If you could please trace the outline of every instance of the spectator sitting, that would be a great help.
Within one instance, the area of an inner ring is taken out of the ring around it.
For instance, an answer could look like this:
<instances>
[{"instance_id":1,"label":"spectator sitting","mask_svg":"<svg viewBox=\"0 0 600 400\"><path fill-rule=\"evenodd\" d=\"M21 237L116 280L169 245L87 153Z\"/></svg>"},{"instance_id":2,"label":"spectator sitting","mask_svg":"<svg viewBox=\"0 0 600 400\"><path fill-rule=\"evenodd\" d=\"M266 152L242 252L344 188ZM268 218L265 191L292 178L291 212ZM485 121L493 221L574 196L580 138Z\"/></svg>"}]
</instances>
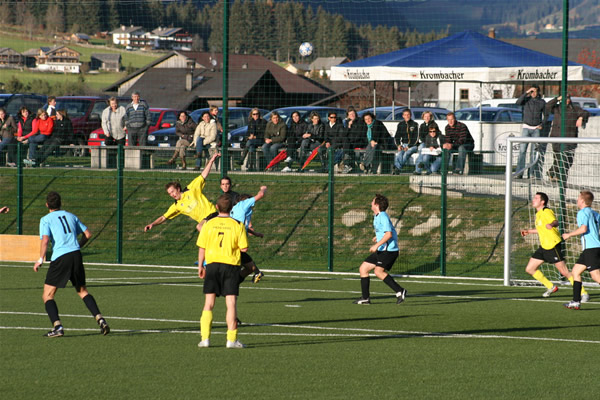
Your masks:
<instances>
[{"instance_id":1,"label":"spectator sitting","mask_svg":"<svg viewBox=\"0 0 600 400\"><path fill-rule=\"evenodd\" d=\"M428 129L428 135L425 137L424 146L420 151L419 159L423 160L416 167L415 174L420 175L424 168L426 176L432 173L436 173L439 171L442 160L441 152L442 154L441 142L441 133L437 124L434 122L429 124Z\"/></svg>"},{"instance_id":2,"label":"spectator sitting","mask_svg":"<svg viewBox=\"0 0 600 400\"><path fill-rule=\"evenodd\" d=\"M458 152L458 158L456 163L453 167L455 174L463 174L467 153L474 150L474 141L467 127L464 123L457 121L453 112L449 112L446 117L448 122L445 128L445 139L442 147L453 152Z\"/></svg>"},{"instance_id":3,"label":"spectator sitting","mask_svg":"<svg viewBox=\"0 0 600 400\"><path fill-rule=\"evenodd\" d=\"M299 145L302 141L302 137L307 131L308 126L305 121L301 119L299 111L294 111L291 116L290 127L287 136L287 152L288 156L285 161L288 165L282 169L282 172L291 172L292 168L291 167L294 160L297 159L297 152Z\"/></svg>"},{"instance_id":4,"label":"spectator sitting","mask_svg":"<svg viewBox=\"0 0 600 400\"><path fill-rule=\"evenodd\" d=\"M405 109L402 114L403 120L398 123L396 133L394 139L398 151L396 154L394 161L395 173L399 173L413 154L418 152L419 148L419 125L411 119L412 113L410 109Z\"/></svg>"},{"instance_id":5,"label":"spectator sitting","mask_svg":"<svg viewBox=\"0 0 600 400\"><path fill-rule=\"evenodd\" d=\"M365 123L367 127L367 137L368 143L361 168L368 174L376 173L378 169L381 157L381 151L385 149L390 136L384 124L380 121L376 119L374 114L370 112L366 112L363 117Z\"/></svg>"},{"instance_id":6,"label":"spectator sitting","mask_svg":"<svg viewBox=\"0 0 600 400\"><path fill-rule=\"evenodd\" d=\"M48 156L59 149L62 144L72 144L74 139L73 136L73 126L65 110L57 110L55 116L54 126L52 134L44 143L36 160L36 164L41 165L46 160Z\"/></svg>"},{"instance_id":7,"label":"spectator sitting","mask_svg":"<svg viewBox=\"0 0 600 400\"><path fill-rule=\"evenodd\" d=\"M367 129L366 125L362 119L358 117L356 110L352 107L350 107L347 112L347 116L345 123L349 145L349 149L362 149L366 148L368 144L366 135ZM354 151L350 151L350 165L353 171L356 166L356 160Z\"/></svg>"},{"instance_id":8,"label":"spectator sitting","mask_svg":"<svg viewBox=\"0 0 600 400\"><path fill-rule=\"evenodd\" d=\"M247 171L256 171L257 166L256 163L256 149L264 143L264 134L267 123L267 121L263 119L258 108L253 108L250 113L250 117L248 125L247 138L242 144L243 150L240 163L243 164L246 157L248 154Z\"/></svg>"},{"instance_id":9,"label":"spectator sitting","mask_svg":"<svg viewBox=\"0 0 600 400\"><path fill-rule=\"evenodd\" d=\"M308 157L313 150L318 147L321 146L324 139L324 126L321 121L319 115L316 111L312 111L310 115L311 124L308 125L306 132L302 135L302 139L300 151L300 161L301 167L305 162ZM323 163L323 160L320 161Z\"/></svg>"},{"instance_id":10,"label":"spectator sitting","mask_svg":"<svg viewBox=\"0 0 600 400\"><path fill-rule=\"evenodd\" d=\"M202 162L202 154L205 149L208 149L209 155L212 156L216 151L217 128L217 124L213 121L211 119L210 113L207 111L202 114L201 119L195 130L193 141L196 147L196 164L194 170L200 170Z\"/></svg>"},{"instance_id":11,"label":"spectator sitting","mask_svg":"<svg viewBox=\"0 0 600 400\"><path fill-rule=\"evenodd\" d=\"M285 146L285 144L287 133L287 126L276 111L271 112L271 121L267 123L265 130L265 142L262 147L263 154L265 159L265 164L268 165L275 156L277 156L279 149Z\"/></svg>"},{"instance_id":12,"label":"spectator sitting","mask_svg":"<svg viewBox=\"0 0 600 400\"><path fill-rule=\"evenodd\" d=\"M349 143L347 139L347 133L342 122L338 120L336 112L329 112L328 117L328 123L326 123L324 128L325 146L321 147L319 151L321 153L327 154L328 149L331 148L334 150L335 154L334 164L339 164L340 169L345 173L351 172L351 167L347 166L345 168L343 163L345 156L350 150ZM322 170L327 172L327 165L323 165ZM326 157L321 156L322 159L326 161Z\"/></svg>"},{"instance_id":13,"label":"spectator sitting","mask_svg":"<svg viewBox=\"0 0 600 400\"><path fill-rule=\"evenodd\" d=\"M15 135L17 131L17 126L12 116L7 114L4 108L0 108L0 157L5 149L8 155L8 166L15 166L15 154L16 142Z\"/></svg>"},{"instance_id":14,"label":"spectator sitting","mask_svg":"<svg viewBox=\"0 0 600 400\"><path fill-rule=\"evenodd\" d=\"M419 151L419 155L416 160L415 163L416 168L415 169L416 172L422 172L418 166L423 162L421 150L425 147L425 141L429 133L429 126L433 124L438 125L434 121L434 114L430 111L426 111L422 113L421 117L424 121L419 127L419 145L418 149Z\"/></svg>"},{"instance_id":15,"label":"spectator sitting","mask_svg":"<svg viewBox=\"0 0 600 400\"><path fill-rule=\"evenodd\" d=\"M178 156L181 158L181 168L186 170L186 161L185 157L187 148L193 146L194 141L193 139L197 125L186 111L180 111L178 115L178 119L176 122L176 128L175 133L179 138L176 144L176 149L171 159L167 161L168 166L172 164L176 161Z\"/></svg>"},{"instance_id":16,"label":"spectator sitting","mask_svg":"<svg viewBox=\"0 0 600 400\"><path fill-rule=\"evenodd\" d=\"M54 121L50 118L45 110L39 109L37 113L37 117L32 121L32 131L26 135L18 137L18 140L22 142L28 139L29 147L29 151L28 158L23 162L28 165L34 165L35 163L37 145L45 142L52 134L54 123Z\"/></svg>"}]
</instances>

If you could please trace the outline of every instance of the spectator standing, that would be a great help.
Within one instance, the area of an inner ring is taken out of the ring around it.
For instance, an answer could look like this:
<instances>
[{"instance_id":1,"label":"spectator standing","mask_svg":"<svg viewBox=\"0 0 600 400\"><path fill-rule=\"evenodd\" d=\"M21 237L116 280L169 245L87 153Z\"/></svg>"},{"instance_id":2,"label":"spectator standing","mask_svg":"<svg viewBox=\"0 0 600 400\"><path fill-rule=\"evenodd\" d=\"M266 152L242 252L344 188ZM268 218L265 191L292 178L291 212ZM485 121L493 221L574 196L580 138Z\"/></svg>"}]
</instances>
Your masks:
<instances>
[{"instance_id":1,"label":"spectator standing","mask_svg":"<svg viewBox=\"0 0 600 400\"><path fill-rule=\"evenodd\" d=\"M54 96L48 96L47 100L48 106L46 110L46 112L50 118L55 119L57 111L56 108L56 97Z\"/></svg>"},{"instance_id":2,"label":"spectator standing","mask_svg":"<svg viewBox=\"0 0 600 400\"><path fill-rule=\"evenodd\" d=\"M539 85L532 85L531 88L521 95L517 100L516 104L523 107L523 114L522 137L540 137L546 107L546 103L541 96ZM517 179L523 178L528 145L528 143L521 143L519 149L519 155L517 165L517 170L518 174L514 177ZM535 158L534 145L532 144L530 152L530 163L533 163ZM539 169L533 168L539 174ZM535 176L538 178L541 176Z\"/></svg>"},{"instance_id":3,"label":"spectator standing","mask_svg":"<svg viewBox=\"0 0 600 400\"><path fill-rule=\"evenodd\" d=\"M573 163L575 150L578 144L563 144L553 143L552 145L554 156L554 162L548 173L550 179L556 181L559 179L559 175L563 182L567 181L569 169ZM578 106L573 105L569 96L567 96L565 127L565 137L577 137L579 128L583 126L588 121L589 113ZM550 137L561 137L561 103L562 95L549 101L546 106L547 113L554 115ZM559 158L561 154L561 149L562 145L564 150L564 157L562 165L563 170L560 174L560 169Z\"/></svg>"},{"instance_id":4,"label":"spectator standing","mask_svg":"<svg viewBox=\"0 0 600 400\"><path fill-rule=\"evenodd\" d=\"M279 149L285 146L287 131L287 126L276 111L271 112L271 121L268 122L265 129L265 142L262 146L262 149L265 160L265 165L268 165L275 156L277 156Z\"/></svg>"},{"instance_id":5,"label":"spectator standing","mask_svg":"<svg viewBox=\"0 0 600 400\"><path fill-rule=\"evenodd\" d=\"M146 144L148 128L151 124L151 118L149 106L145 101L140 99L140 93L136 91L132 93L132 102L125 108L125 125L127 129L129 141L129 146L145 146Z\"/></svg>"},{"instance_id":6,"label":"spectator standing","mask_svg":"<svg viewBox=\"0 0 600 400\"><path fill-rule=\"evenodd\" d=\"M51 137L45 141L36 161L40 165L46 160L49 155L59 150L60 146L64 144L71 144L73 141L73 127L70 119L69 119L65 110L57 110L55 118L53 132Z\"/></svg>"},{"instance_id":7,"label":"spectator standing","mask_svg":"<svg viewBox=\"0 0 600 400\"><path fill-rule=\"evenodd\" d=\"M297 150L298 152L299 144L301 143L303 134L307 132L308 127L305 121L300 117L300 113L298 111L294 111L291 116L290 128L288 129L287 138L287 151L288 157L283 161L287 163L287 166L281 170L284 172L291 172L293 168L291 168L293 161L298 159Z\"/></svg>"},{"instance_id":8,"label":"spectator standing","mask_svg":"<svg viewBox=\"0 0 600 400\"><path fill-rule=\"evenodd\" d=\"M419 140L419 126L416 122L412 120L412 111L409 109L405 109L402 114L403 121L398 122L396 133L394 139L398 151L395 156L394 162L395 172L399 173L413 154L418 152Z\"/></svg>"},{"instance_id":9,"label":"spectator standing","mask_svg":"<svg viewBox=\"0 0 600 400\"><path fill-rule=\"evenodd\" d=\"M194 170L200 170L202 162L202 155L205 148L210 149L208 154L212 157L216 152L217 128L217 124L212 120L209 112L205 111L201 116L201 120L196 127L194 134L193 141L196 147L196 164Z\"/></svg>"},{"instance_id":10,"label":"spectator standing","mask_svg":"<svg viewBox=\"0 0 600 400\"><path fill-rule=\"evenodd\" d=\"M106 145L125 145L126 140L125 123L126 111L125 107L118 105L118 100L114 97L109 98L109 106L102 111L101 118L101 123L103 132L106 137L105 142ZM130 142L130 145L134 145L134 142Z\"/></svg>"},{"instance_id":11,"label":"spectator standing","mask_svg":"<svg viewBox=\"0 0 600 400\"><path fill-rule=\"evenodd\" d=\"M18 140L22 142L27 140L29 145L29 151L28 158L23 162L28 165L35 165L37 145L45 142L52 134L54 122L48 115L44 109L39 109L36 117L32 122L32 131L28 134L24 136L18 137Z\"/></svg>"},{"instance_id":12,"label":"spectator standing","mask_svg":"<svg viewBox=\"0 0 600 400\"><path fill-rule=\"evenodd\" d=\"M457 121L453 112L447 113L447 119L448 123L445 128L445 135L443 149L446 149L453 153L458 151L458 158L456 163L453 167L455 174L463 174L467 153L474 150L474 141L467 127L464 123Z\"/></svg>"},{"instance_id":13,"label":"spectator standing","mask_svg":"<svg viewBox=\"0 0 600 400\"><path fill-rule=\"evenodd\" d=\"M16 142L15 135L17 131L17 126L13 117L7 114L4 108L0 108L0 156L2 156L5 149L8 155L8 165L11 166L15 165L15 153Z\"/></svg>"},{"instance_id":14,"label":"spectator standing","mask_svg":"<svg viewBox=\"0 0 600 400\"><path fill-rule=\"evenodd\" d=\"M257 167L256 162L256 149L264 144L264 134L267 124L267 120L263 119L258 108L253 108L250 113L250 118L248 126L248 134L246 139L243 144L243 149L240 163L243 164L246 157L248 155L247 168L248 171L256 171Z\"/></svg>"},{"instance_id":15,"label":"spectator standing","mask_svg":"<svg viewBox=\"0 0 600 400\"><path fill-rule=\"evenodd\" d=\"M197 125L186 111L180 111L175 125L176 127L175 133L179 138L176 144L176 149L171 159L166 162L170 165L176 161L178 156L181 158L181 168L186 170L186 154L187 148L193 146L194 141L193 140Z\"/></svg>"},{"instance_id":16,"label":"spectator standing","mask_svg":"<svg viewBox=\"0 0 600 400\"><path fill-rule=\"evenodd\" d=\"M324 138L324 126L320 119L320 115L314 110L310 115L311 124L308 125L306 132L302 135L302 139L300 151L300 169L312 151L316 148L322 145Z\"/></svg>"}]
</instances>

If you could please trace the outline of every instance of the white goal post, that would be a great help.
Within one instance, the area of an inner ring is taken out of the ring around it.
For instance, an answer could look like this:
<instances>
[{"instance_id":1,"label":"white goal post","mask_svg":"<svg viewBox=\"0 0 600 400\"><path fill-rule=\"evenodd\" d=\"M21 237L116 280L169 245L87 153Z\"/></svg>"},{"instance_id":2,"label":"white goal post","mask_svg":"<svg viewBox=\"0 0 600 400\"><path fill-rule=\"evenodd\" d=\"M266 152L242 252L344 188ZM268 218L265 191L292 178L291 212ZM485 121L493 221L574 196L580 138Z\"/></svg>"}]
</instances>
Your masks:
<instances>
[{"instance_id":1,"label":"white goal post","mask_svg":"<svg viewBox=\"0 0 600 400\"><path fill-rule=\"evenodd\" d=\"M504 285L509 286L515 284L515 276L511 261L513 250L513 197L515 197L515 183L522 191L521 196L525 201L530 200L532 195L539 191L548 193L551 204L558 204L559 199L566 199L570 204L564 208L569 210L570 227L573 227L573 216L577 211L574 205L581 190L591 190L596 197L592 208L598 211L600 198L600 137L557 138L553 137L507 137L506 142L505 199L504 273ZM559 174L554 178L549 170L553 157L568 157L559 152L556 156L549 144L578 144L577 148L571 154L572 167L568 175ZM528 143L531 151L535 151L535 161L520 171L513 172L518 146L513 150L513 145L522 143ZM541 176L537 173L528 179L514 179L518 175L523 175L527 172L532 173L533 168L540 168ZM536 144L542 144L547 151L538 152ZM579 248L579 244L575 244L570 240L567 244L567 248L572 247ZM567 265L571 270L574 261L568 257ZM524 270L527 260L522 260L518 266ZM567 214L560 216L557 212L557 218L566 220ZM556 211L555 207L550 206Z\"/></svg>"}]
</instances>

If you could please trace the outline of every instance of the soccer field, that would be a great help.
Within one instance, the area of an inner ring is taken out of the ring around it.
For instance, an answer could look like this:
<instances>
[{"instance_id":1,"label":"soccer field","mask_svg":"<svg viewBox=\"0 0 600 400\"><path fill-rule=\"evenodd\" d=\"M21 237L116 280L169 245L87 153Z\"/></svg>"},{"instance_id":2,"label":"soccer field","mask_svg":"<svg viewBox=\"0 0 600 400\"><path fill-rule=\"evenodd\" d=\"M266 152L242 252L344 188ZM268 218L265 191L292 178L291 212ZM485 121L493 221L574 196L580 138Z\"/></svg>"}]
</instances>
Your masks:
<instances>
[{"instance_id":1,"label":"soccer field","mask_svg":"<svg viewBox=\"0 0 600 400\"><path fill-rule=\"evenodd\" d=\"M258 285L246 282L241 286L238 312L243 324L239 329L239 339L249 347L241 350L225 349L225 300L217 299L210 349L199 349L199 319L203 304L202 283L193 267L175 267L86 264L88 287L111 326L111 333L104 338L82 302L70 287L58 291L57 302L65 331L63 338L49 339L41 336L51 327L41 299L46 267L36 275L29 264L2 262L0 266L0 336L3 358L0 390L11 398L33 399L57 395L61 398L248 398L267 399L288 398L307 399L488 398L593 398L598 389L600 334L600 291L597 286L589 287L592 300L578 312L561 307L571 296L571 286L563 286L555 296L542 300L543 287L503 287L500 281L429 278L399 278L399 282L409 291L406 301L398 306L387 285L372 278L372 305L362 306L351 304L360 294L358 274L342 274L265 270L266 276Z\"/></svg>"}]
</instances>

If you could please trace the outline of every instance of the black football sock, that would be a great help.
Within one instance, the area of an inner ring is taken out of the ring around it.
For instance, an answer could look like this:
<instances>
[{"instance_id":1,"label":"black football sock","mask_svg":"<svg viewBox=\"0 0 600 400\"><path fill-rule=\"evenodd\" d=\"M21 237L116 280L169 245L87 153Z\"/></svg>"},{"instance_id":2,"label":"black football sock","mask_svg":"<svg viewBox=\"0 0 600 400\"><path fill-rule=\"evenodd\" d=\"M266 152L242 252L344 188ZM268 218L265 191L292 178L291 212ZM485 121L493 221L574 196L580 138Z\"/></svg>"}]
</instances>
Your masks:
<instances>
[{"instance_id":1,"label":"black football sock","mask_svg":"<svg viewBox=\"0 0 600 400\"><path fill-rule=\"evenodd\" d=\"M53 326L56 321L59 321L59 315L57 306L56 302L52 299L45 302L45 308Z\"/></svg>"},{"instance_id":2,"label":"black football sock","mask_svg":"<svg viewBox=\"0 0 600 400\"><path fill-rule=\"evenodd\" d=\"M100 312L98 307L94 298L90 293L83 298L83 300L86 306L90 311L95 318Z\"/></svg>"},{"instance_id":3,"label":"black football sock","mask_svg":"<svg viewBox=\"0 0 600 400\"><path fill-rule=\"evenodd\" d=\"M582 282L580 281L574 281L573 284L573 301L577 302L581 302L581 294Z\"/></svg>"},{"instance_id":4,"label":"black football sock","mask_svg":"<svg viewBox=\"0 0 600 400\"><path fill-rule=\"evenodd\" d=\"M361 277L361 284L362 298L367 300L370 296L370 277Z\"/></svg>"},{"instance_id":5,"label":"black football sock","mask_svg":"<svg viewBox=\"0 0 600 400\"><path fill-rule=\"evenodd\" d=\"M396 293L402 290L402 287L389 275L387 275L385 279L382 281L385 283Z\"/></svg>"}]
</instances>

